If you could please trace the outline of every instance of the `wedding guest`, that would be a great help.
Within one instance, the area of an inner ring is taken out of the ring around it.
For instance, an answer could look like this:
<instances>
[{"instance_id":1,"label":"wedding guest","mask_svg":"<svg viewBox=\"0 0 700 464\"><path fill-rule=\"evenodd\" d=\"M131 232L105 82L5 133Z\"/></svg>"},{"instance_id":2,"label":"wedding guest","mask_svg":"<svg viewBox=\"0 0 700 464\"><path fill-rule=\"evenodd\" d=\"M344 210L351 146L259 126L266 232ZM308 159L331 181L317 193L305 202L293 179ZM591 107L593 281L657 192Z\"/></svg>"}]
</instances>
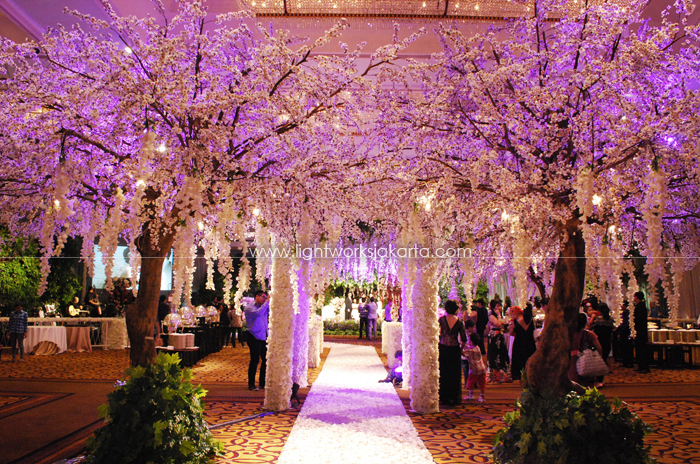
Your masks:
<instances>
[{"instance_id":1,"label":"wedding guest","mask_svg":"<svg viewBox=\"0 0 700 464\"><path fill-rule=\"evenodd\" d=\"M509 382L510 365L507 346L504 335L503 335L505 323L502 313L502 305L500 301L494 299L489 302L490 309L489 316L489 340L487 356L488 362L488 378L489 382Z\"/></svg>"},{"instance_id":2,"label":"wedding guest","mask_svg":"<svg viewBox=\"0 0 700 464\"><path fill-rule=\"evenodd\" d=\"M449 300L445 304L445 310L446 314L439 319L440 330L439 343L439 395L440 403L452 406L461 403L461 354L466 342L466 333L463 322L457 316L458 307L456 302Z\"/></svg>"},{"instance_id":3,"label":"wedding guest","mask_svg":"<svg viewBox=\"0 0 700 464\"><path fill-rule=\"evenodd\" d=\"M473 400L473 389L478 386L480 391L480 395L477 401L480 403L485 403L486 377L486 369L483 362L482 352L479 347L479 336L475 332L474 327L470 326L467 330L468 336L468 342L463 352L468 357L469 363L469 373L466 385L468 393L464 400Z\"/></svg>"},{"instance_id":4,"label":"wedding guest","mask_svg":"<svg viewBox=\"0 0 700 464\"><path fill-rule=\"evenodd\" d=\"M377 337L377 330L378 306L376 302L374 297L371 297L368 306L368 335L369 341Z\"/></svg>"},{"instance_id":5,"label":"wedding guest","mask_svg":"<svg viewBox=\"0 0 700 464\"><path fill-rule=\"evenodd\" d=\"M389 370L386 378L382 380L379 380L379 383L391 383L398 386L402 383L402 350L395 351L395 358L398 364L395 368Z\"/></svg>"},{"instance_id":6,"label":"wedding guest","mask_svg":"<svg viewBox=\"0 0 700 464\"><path fill-rule=\"evenodd\" d=\"M466 308L465 310L461 312L460 316L465 325L465 329L470 326L474 326L475 327L478 316L478 313L470 308ZM461 363L464 379L465 385L468 377L469 369L469 360L463 352L461 359ZM461 310L462 308L461 302L457 302Z\"/></svg>"},{"instance_id":7,"label":"wedding guest","mask_svg":"<svg viewBox=\"0 0 700 464\"><path fill-rule=\"evenodd\" d=\"M268 334L269 305L267 292L262 291L257 291L253 301L245 308L245 316L247 325L248 337L248 344L250 352L250 360L248 372L248 384L249 390L257 391L261 388L265 388L266 366L267 340ZM260 361L259 388L255 386L255 378L257 367Z\"/></svg>"},{"instance_id":8,"label":"wedding guest","mask_svg":"<svg viewBox=\"0 0 700 464\"><path fill-rule=\"evenodd\" d=\"M512 348L511 370L512 380L521 380L521 372L525 367L528 360L536 351L536 345L534 335L534 323L532 311L532 306L528 303L523 311L517 306L512 308L511 313L514 317L511 332L514 338Z\"/></svg>"},{"instance_id":9,"label":"wedding guest","mask_svg":"<svg viewBox=\"0 0 700 464\"><path fill-rule=\"evenodd\" d=\"M387 322L392 322L391 310L392 306L392 300L390 296L385 306L384 311L384 320Z\"/></svg>"},{"instance_id":10,"label":"wedding guest","mask_svg":"<svg viewBox=\"0 0 700 464\"><path fill-rule=\"evenodd\" d=\"M236 346L236 339L237 337L242 347L245 347L245 341L241 338L242 328L242 317L240 311L233 305L228 313L228 315L230 322L229 324L230 330L231 343L234 349Z\"/></svg>"},{"instance_id":11,"label":"wedding guest","mask_svg":"<svg viewBox=\"0 0 700 464\"><path fill-rule=\"evenodd\" d=\"M476 301L476 311L477 315L476 322L476 333L480 336L479 344L482 353L485 353L486 351L484 344L484 333L489 321L489 314L484 302L483 298L478 298Z\"/></svg>"},{"instance_id":12,"label":"wedding guest","mask_svg":"<svg viewBox=\"0 0 700 464\"><path fill-rule=\"evenodd\" d=\"M598 338L599 341L602 348L602 357L611 371L613 366L612 357L609 356L611 351L614 326L614 322L610 316L610 309L608 305L604 303L600 303L596 311L600 314L592 323L592 329ZM599 376L596 380L595 387L600 388L604 386L603 381L605 376Z\"/></svg>"},{"instance_id":13,"label":"wedding guest","mask_svg":"<svg viewBox=\"0 0 700 464\"><path fill-rule=\"evenodd\" d=\"M157 315L159 323L163 324L163 321L168 314L170 314L170 305L166 301L167 298L166 295L160 295Z\"/></svg>"},{"instance_id":14,"label":"wedding guest","mask_svg":"<svg viewBox=\"0 0 700 464\"><path fill-rule=\"evenodd\" d=\"M352 300L350 297L350 292L348 291L346 295L345 302L345 319L346 321L352 319Z\"/></svg>"},{"instance_id":15,"label":"wedding guest","mask_svg":"<svg viewBox=\"0 0 700 464\"><path fill-rule=\"evenodd\" d=\"M614 351L615 357L619 359L623 364L624 367L630 368L634 367L634 358L633 343L631 339L631 331L629 322L630 314L627 300L622 304L621 323L615 330L613 336L614 337L613 341L616 348Z\"/></svg>"},{"instance_id":16,"label":"wedding guest","mask_svg":"<svg viewBox=\"0 0 700 464\"><path fill-rule=\"evenodd\" d=\"M568 377L574 382L580 385L588 387L593 386L596 378L588 378L579 376L576 365L580 354L587 349L594 348L602 357L602 349L596 335L592 332L586 329L588 319L586 313L578 313L577 330L571 344L571 353Z\"/></svg>"},{"instance_id":17,"label":"wedding guest","mask_svg":"<svg viewBox=\"0 0 700 464\"><path fill-rule=\"evenodd\" d=\"M28 321L28 314L23 309L22 304L16 304L14 310L10 315L7 329L9 334L12 360L14 363L16 356L17 348L19 348L21 362L24 358L24 347L23 343L25 335L27 331Z\"/></svg>"},{"instance_id":18,"label":"wedding guest","mask_svg":"<svg viewBox=\"0 0 700 464\"><path fill-rule=\"evenodd\" d=\"M365 299L358 305L359 321L359 335L358 339L362 339L363 327L367 335L368 340L369 338L368 324L369 306Z\"/></svg>"},{"instance_id":19,"label":"wedding guest","mask_svg":"<svg viewBox=\"0 0 700 464\"><path fill-rule=\"evenodd\" d=\"M633 297L633 302L635 306L634 311L634 324L636 333L635 340L635 351L638 368L638 372L645 374L650 372L649 366L648 345L647 309L643 292L636 292Z\"/></svg>"}]
</instances>

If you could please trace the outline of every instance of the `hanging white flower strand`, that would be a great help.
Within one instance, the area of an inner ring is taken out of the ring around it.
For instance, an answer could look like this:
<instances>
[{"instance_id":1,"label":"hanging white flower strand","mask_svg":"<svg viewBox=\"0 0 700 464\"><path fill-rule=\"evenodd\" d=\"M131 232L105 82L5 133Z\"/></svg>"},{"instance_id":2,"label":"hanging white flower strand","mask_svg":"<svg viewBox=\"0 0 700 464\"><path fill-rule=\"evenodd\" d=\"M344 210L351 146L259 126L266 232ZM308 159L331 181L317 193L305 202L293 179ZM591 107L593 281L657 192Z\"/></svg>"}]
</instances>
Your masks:
<instances>
[{"instance_id":1,"label":"hanging white flower strand","mask_svg":"<svg viewBox=\"0 0 700 464\"><path fill-rule=\"evenodd\" d=\"M246 228L245 223L241 222L237 224L236 230L236 234L241 245L241 254L242 252L241 263L237 278L237 287L233 303L235 308L239 308L244 293L250 288L251 278L251 268L247 256L249 247L246 238Z\"/></svg>"},{"instance_id":2,"label":"hanging white flower strand","mask_svg":"<svg viewBox=\"0 0 700 464\"><path fill-rule=\"evenodd\" d=\"M645 272L649 276L650 302L657 302L657 297L656 285L659 280L665 280L665 259L662 247L662 238L663 228L662 219L666 208L667 200L667 179L659 167L654 167L651 172L648 183L649 187L645 195L642 207L642 214L647 230L647 258L645 266Z\"/></svg>"},{"instance_id":3,"label":"hanging white flower strand","mask_svg":"<svg viewBox=\"0 0 700 464\"><path fill-rule=\"evenodd\" d=\"M106 280L105 289L110 292L113 290L112 273L114 265L114 258L118 244L118 239L122 224L121 217L122 205L124 204L125 198L121 189L118 187L115 196L115 203L111 210L109 219L103 231L99 241L99 245L102 256L102 261L105 266L105 278Z\"/></svg>"}]
</instances>

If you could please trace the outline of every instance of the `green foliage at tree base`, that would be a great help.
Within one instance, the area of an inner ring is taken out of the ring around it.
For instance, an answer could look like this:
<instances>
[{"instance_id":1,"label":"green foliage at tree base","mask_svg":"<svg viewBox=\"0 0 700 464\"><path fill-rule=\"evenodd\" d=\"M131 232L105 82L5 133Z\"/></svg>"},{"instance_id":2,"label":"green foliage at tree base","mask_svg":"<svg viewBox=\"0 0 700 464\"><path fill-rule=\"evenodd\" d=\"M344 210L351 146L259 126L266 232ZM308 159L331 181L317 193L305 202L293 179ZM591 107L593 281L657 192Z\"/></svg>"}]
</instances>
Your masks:
<instances>
[{"instance_id":1,"label":"green foliage at tree base","mask_svg":"<svg viewBox=\"0 0 700 464\"><path fill-rule=\"evenodd\" d=\"M160 353L154 364L147 367L135 367L127 370L128 380L108 395L108 404L103 405L100 412L107 422L88 442L88 463L108 464L147 463L160 464L209 463L224 448L213 437L205 421L201 399L207 393L199 386L193 386L190 381L192 373L190 369L180 369L178 356Z\"/></svg>"},{"instance_id":2,"label":"green foliage at tree base","mask_svg":"<svg viewBox=\"0 0 700 464\"><path fill-rule=\"evenodd\" d=\"M563 398L550 393L536 394L526 389L516 404L518 409L505 415L506 427L496 433L491 457L496 464L574 464L599 462L609 464L648 464L656 462L649 454L649 447L644 446L644 437L654 430L633 413L619 398L609 401L595 389L589 389L582 395L571 393Z\"/></svg>"}]
</instances>

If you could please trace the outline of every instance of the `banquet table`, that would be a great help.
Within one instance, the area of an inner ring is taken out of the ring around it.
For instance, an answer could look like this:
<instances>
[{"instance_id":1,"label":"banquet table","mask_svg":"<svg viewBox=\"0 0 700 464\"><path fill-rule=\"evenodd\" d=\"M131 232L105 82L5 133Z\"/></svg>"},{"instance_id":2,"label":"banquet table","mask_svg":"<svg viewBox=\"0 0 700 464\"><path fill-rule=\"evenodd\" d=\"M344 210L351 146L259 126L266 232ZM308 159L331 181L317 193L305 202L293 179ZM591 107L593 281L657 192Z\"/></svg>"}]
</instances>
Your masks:
<instances>
[{"instance_id":1,"label":"banquet table","mask_svg":"<svg viewBox=\"0 0 700 464\"><path fill-rule=\"evenodd\" d=\"M67 344L66 327L60 326L29 326L24 341L24 347L25 353L32 353L38 355L45 355L65 352L67 349Z\"/></svg>"},{"instance_id":2,"label":"banquet table","mask_svg":"<svg viewBox=\"0 0 700 464\"><path fill-rule=\"evenodd\" d=\"M654 354L654 361L660 365L675 366L691 366L700 364L700 330L682 329L649 329L649 340L651 348Z\"/></svg>"},{"instance_id":3,"label":"banquet table","mask_svg":"<svg viewBox=\"0 0 700 464\"><path fill-rule=\"evenodd\" d=\"M84 352L91 352L92 350L90 335L91 327L83 327L67 326L66 329L67 351Z\"/></svg>"},{"instance_id":4,"label":"banquet table","mask_svg":"<svg viewBox=\"0 0 700 464\"><path fill-rule=\"evenodd\" d=\"M700 342L700 330L691 330L681 329L677 330L665 329L651 329L649 332L649 341L655 343L695 343Z\"/></svg>"}]
</instances>

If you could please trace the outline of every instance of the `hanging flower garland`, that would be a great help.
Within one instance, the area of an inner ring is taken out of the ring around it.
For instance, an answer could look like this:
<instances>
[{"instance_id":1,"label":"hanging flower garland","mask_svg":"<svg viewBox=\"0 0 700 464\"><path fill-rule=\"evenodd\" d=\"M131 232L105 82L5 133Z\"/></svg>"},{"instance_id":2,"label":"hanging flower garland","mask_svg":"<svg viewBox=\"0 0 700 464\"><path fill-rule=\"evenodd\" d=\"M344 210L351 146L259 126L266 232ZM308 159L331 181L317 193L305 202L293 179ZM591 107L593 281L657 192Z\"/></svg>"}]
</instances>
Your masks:
<instances>
[{"instance_id":1,"label":"hanging flower garland","mask_svg":"<svg viewBox=\"0 0 700 464\"><path fill-rule=\"evenodd\" d=\"M294 335L292 381L302 387L308 386L307 376L309 351L309 327L310 309L309 280L312 267L312 262L295 257L296 264L293 268L290 280L294 290ZM305 213L301 219L298 235L298 242L303 249L311 244L311 220Z\"/></svg>"},{"instance_id":2,"label":"hanging flower garland","mask_svg":"<svg viewBox=\"0 0 700 464\"><path fill-rule=\"evenodd\" d=\"M678 313L680 298L680 287L685 269L684 270L683 258L675 257L677 258L670 259L670 269L671 273L672 289L671 289L669 284L664 286L664 291L667 296L667 300L669 308L669 321L671 326L676 326L678 321ZM664 279L664 281L668 281L668 279Z\"/></svg>"},{"instance_id":3,"label":"hanging flower garland","mask_svg":"<svg viewBox=\"0 0 700 464\"><path fill-rule=\"evenodd\" d=\"M649 276L650 292L650 302L656 302L657 298L656 283L660 280L665 280L665 260L661 242L663 230L662 218L666 208L667 200L667 180L660 168L657 166L651 170L649 178L648 189L645 195L642 207L642 214L647 230L647 258L645 266L645 273Z\"/></svg>"},{"instance_id":4,"label":"hanging flower garland","mask_svg":"<svg viewBox=\"0 0 700 464\"><path fill-rule=\"evenodd\" d=\"M110 212L110 216L106 226L103 231L99 241L99 245L102 256L102 261L105 267L105 276L106 280L105 289L110 292L113 290L112 275L114 264L114 256L116 252L118 244L118 237L122 226L121 216L122 206L125 200L123 193L121 188L117 188L114 205Z\"/></svg>"},{"instance_id":5,"label":"hanging flower garland","mask_svg":"<svg viewBox=\"0 0 700 464\"><path fill-rule=\"evenodd\" d=\"M250 288L251 278L251 270L248 258L247 259L248 249L248 243L246 239L246 228L245 223L241 222L237 224L236 233L239 241L242 245L241 254L242 252L241 264L237 278L237 285L236 292L234 296L234 307L238 308L244 293Z\"/></svg>"},{"instance_id":6,"label":"hanging flower garland","mask_svg":"<svg viewBox=\"0 0 700 464\"><path fill-rule=\"evenodd\" d=\"M631 339L636 337L636 333L634 321L634 310L633 297L634 293L638 291L639 287L638 282L634 273L634 265L632 261L628 259L628 263L626 263L626 272L629 277L629 280L627 290L627 296L629 316L630 334Z\"/></svg>"}]
</instances>

